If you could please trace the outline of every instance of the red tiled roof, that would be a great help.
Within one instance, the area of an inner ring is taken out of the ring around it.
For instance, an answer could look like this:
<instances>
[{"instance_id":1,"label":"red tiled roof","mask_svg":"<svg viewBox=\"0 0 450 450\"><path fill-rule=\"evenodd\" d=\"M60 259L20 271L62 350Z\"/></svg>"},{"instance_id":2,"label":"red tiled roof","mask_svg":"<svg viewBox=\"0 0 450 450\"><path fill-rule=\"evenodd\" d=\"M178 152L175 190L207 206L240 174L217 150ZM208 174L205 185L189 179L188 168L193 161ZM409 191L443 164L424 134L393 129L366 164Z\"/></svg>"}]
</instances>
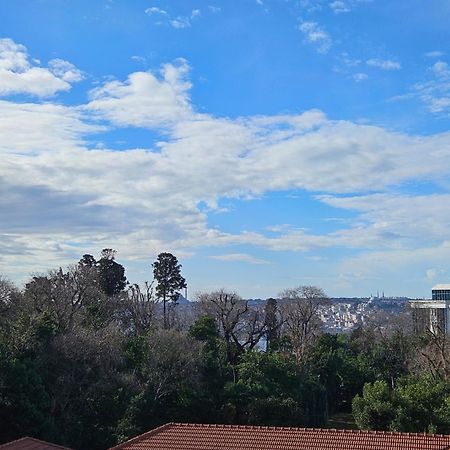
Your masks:
<instances>
[{"instance_id":1,"label":"red tiled roof","mask_svg":"<svg viewBox=\"0 0 450 450\"><path fill-rule=\"evenodd\" d=\"M0 449L9 450L70 450L72 449L55 444L39 440L34 438L29 437L25 437L20 439L7 443L0 445Z\"/></svg>"},{"instance_id":2,"label":"red tiled roof","mask_svg":"<svg viewBox=\"0 0 450 450\"><path fill-rule=\"evenodd\" d=\"M169 423L114 447L110 450L256 450L450 450L450 435L435 435L411 433L347 430L253 426L193 424Z\"/></svg>"}]
</instances>

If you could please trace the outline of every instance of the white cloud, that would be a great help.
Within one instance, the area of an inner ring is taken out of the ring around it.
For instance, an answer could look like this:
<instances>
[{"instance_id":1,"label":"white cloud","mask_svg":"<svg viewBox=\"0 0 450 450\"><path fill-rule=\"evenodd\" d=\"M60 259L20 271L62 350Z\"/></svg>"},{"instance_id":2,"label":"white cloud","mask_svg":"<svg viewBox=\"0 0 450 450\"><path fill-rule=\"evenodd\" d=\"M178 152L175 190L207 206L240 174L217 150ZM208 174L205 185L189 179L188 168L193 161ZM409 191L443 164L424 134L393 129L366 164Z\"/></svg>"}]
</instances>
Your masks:
<instances>
[{"instance_id":1,"label":"white cloud","mask_svg":"<svg viewBox=\"0 0 450 450\"><path fill-rule=\"evenodd\" d=\"M380 69L389 71L396 70L400 70L401 68L401 64L397 61L386 59L373 58L366 61L366 64L369 66L375 67Z\"/></svg>"},{"instance_id":2,"label":"white cloud","mask_svg":"<svg viewBox=\"0 0 450 450\"><path fill-rule=\"evenodd\" d=\"M179 59L176 64L167 64L163 66L158 76L150 72L136 72L131 74L126 82L114 81L108 82L101 86L90 92L91 100L85 109L93 112L119 126L134 126L151 128L163 125L169 125L188 116L191 112L188 91L191 86L186 77L189 71L189 66L185 60Z\"/></svg>"},{"instance_id":3,"label":"white cloud","mask_svg":"<svg viewBox=\"0 0 450 450\"><path fill-rule=\"evenodd\" d=\"M343 52L339 58L342 63L346 66L352 68L359 66L361 64L361 60L359 59L352 58L347 52Z\"/></svg>"},{"instance_id":4,"label":"white cloud","mask_svg":"<svg viewBox=\"0 0 450 450\"><path fill-rule=\"evenodd\" d=\"M170 20L170 25L171 23L172 27L180 29L187 28L191 27L193 18L194 19L200 17L201 13L199 9L195 9L191 12L190 16L178 16L174 19Z\"/></svg>"},{"instance_id":5,"label":"white cloud","mask_svg":"<svg viewBox=\"0 0 450 450\"><path fill-rule=\"evenodd\" d=\"M429 68L429 73L431 74L432 78L426 81L416 84L413 88L411 95L419 98L427 107L430 112L435 113L450 113L450 68L447 62L439 60Z\"/></svg>"},{"instance_id":6,"label":"white cloud","mask_svg":"<svg viewBox=\"0 0 450 450\"><path fill-rule=\"evenodd\" d=\"M30 63L25 46L16 43L10 39L0 39L0 95L23 94L30 94L40 97L44 97L53 95L59 91L66 91L70 89L73 82L80 81L83 77L82 72L77 69L69 62L58 59L53 60L49 62L49 68L38 67Z\"/></svg>"},{"instance_id":7,"label":"white cloud","mask_svg":"<svg viewBox=\"0 0 450 450\"><path fill-rule=\"evenodd\" d=\"M383 245L393 248L410 248L427 242L431 244L437 244L446 240L450 233L450 211L443 206L450 203L450 194L436 194L411 196L387 193L378 194L341 197L327 196L320 197L322 201L334 207L355 211L359 212L358 221L358 226L339 234L340 238L348 238L362 241L366 240L365 247L379 248Z\"/></svg>"},{"instance_id":8,"label":"white cloud","mask_svg":"<svg viewBox=\"0 0 450 450\"><path fill-rule=\"evenodd\" d=\"M443 56L444 56L444 52L440 51L431 51L426 53L425 53L424 57L425 56L429 58L439 58Z\"/></svg>"},{"instance_id":9,"label":"white cloud","mask_svg":"<svg viewBox=\"0 0 450 450\"><path fill-rule=\"evenodd\" d=\"M389 284L396 286L396 294L411 295L414 291L417 296L417 286L422 287L424 281L436 283L446 271L445 263L450 257L450 242L443 242L442 244L411 249L389 250L366 252L354 257L345 258L340 265L339 270L341 279L347 282L352 287L368 280L376 280L377 286ZM406 279L413 288L405 283L400 283L398 279ZM430 266L434 268L429 273ZM446 279L441 278L442 282Z\"/></svg>"},{"instance_id":10,"label":"white cloud","mask_svg":"<svg viewBox=\"0 0 450 450\"><path fill-rule=\"evenodd\" d=\"M223 8L215 6L211 5L209 5L208 8L212 13L216 14L221 12Z\"/></svg>"},{"instance_id":11,"label":"white cloud","mask_svg":"<svg viewBox=\"0 0 450 450\"><path fill-rule=\"evenodd\" d=\"M170 24L171 24L173 28L181 29L185 28L189 28L191 26L191 22L189 17L185 16L179 16L174 19L170 20Z\"/></svg>"},{"instance_id":12,"label":"white cloud","mask_svg":"<svg viewBox=\"0 0 450 450\"><path fill-rule=\"evenodd\" d=\"M433 65L431 69L434 73L440 77L448 78L450 75L450 70L449 66L446 62L442 61L438 61Z\"/></svg>"},{"instance_id":13,"label":"white cloud","mask_svg":"<svg viewBox=\"0 0 450 450\"><path fill-rule=\"evenodd\" d=\"M160 8L156 7L153 6L146 9L145 12L146 14L151 15L157 14L158 15L168 16L168 12Z\"/></svg>"},{"instance_id":14,"label":"white cloud","mask_svg":"<svg viewBox=\"0 0 450 450\"><path fill-rule=\"evenodd\" d=\"M329 1L329 6L335 14L348 13L352 11L352 9L362 3L370 3L373 1L371 0L335 0L330 2Z\"/></svg>"},{"instance_id":15,"label":"white cloud","mask_svg":"<svg viewBox=\"0 0 450 450\"><path fill-rule=\"evenodd\" d=\"M134 61L142 64L146 64L147 61L145 57L137 55L134 55L129 58Z\"/></svg>"},{"instance_id":16,"label":"white cloud","mask_svg":"<svg viewBox=\"0 0 450 450\"><path fill-rule=\"evenodd\" d=\"M335 14L346 13L351 11L349 4L341 0L334 0L336 1L332 1L329 5Z\"/></svg>"},{"instance_id":17,"label":"white cloud","mask_svg":"<svg viewBox=\"0 0 450 450\"><path fill-rule=\"evenodd\" d=\"M332 43L331 39L328 33L322 28L321 28L317 22L304 22L299 25L299 29L304 35L307 42L315 45L319 53L327 53L331 47Z\"/></svg>"},{"instance_id":18,"label":"white cloud","mask_svg":"<svg viewBox=\"0 0 450 450\"><path fill-rule=\"evenodd\" d=\"M439 277L445 275L446 271L442 269L432 268L430 268L426 270L426 278L430 281L434 280Z\"/></svg>"},{"instance_id":19,"label":"white cloud","mask_svg":"<svg viewBox=\"0 0 450 450\"><path fill-rule=\"evenodd\" d=\"M44 104L0 102L0 181L2 217L0 225L0 269L10 273L29 261L39 259L45 267L57 260L71 260L86 251L93 252L111 246L118 248L125 258L148 259L151 253L166 250L188 253L200 246L250 245L278 251L298 251L334 247L384 251L386 259L393 252L410 252L419 245L438 248L450 233L450 216L445 207L450 201L449 194L418 196L396 195L389 190L403 183L446 179L450 170L450 133L418 136L395 132L380 127L328 119L321 111L313 110L299 114L240 117L233 119L197 113L189 98L188 62L180 61L176 64L166 64L159 73L135 72L124 81L107 82L92 92L92 100L86 105L71 108L49 103ZM214 210L223 198L247 199L269 192L290 189L329 193L317 199L330 206L352 212L355 218L333 232L320 234L293 227L278 228L267 234L248 231L229 233L208 226L208 212L198 206L205 203ZM156 147L118 151L106 148L96 149L95 142L89 142L89 133L100 131L93 119L108 120L110 126L129 126L153 129L163 137Z\"/></svg>"},{"instance_id":20,"label":"white cloud","mask_svg":"<svg viewBox=\"0 0 450 450\"><path fill-rule=\"evenodd\" d=\"M353 75L353 79L357 82L363 81L369 78L367 74L362 72L358 72Z\"/></svg>"},{"instance_id":21,"label":"white cloud","mask_svg":"<svg viewBox=\"0 0 450 450\"><path fill-rule=\"evenodd\" d=\"M51 156L58 152L62 152L79 148L84 148L84 143L81 136L103 130L100 126L91 124L85 121L83 117L77 109L49 103L40 104L32 103L16 103L4 101L0 101L0 152L4 156L9 153L21 155L29 154L34 156L43 155ZM21 173L19 165L17 174ZM7 163L7 157L2 163Z\"/></svg>"},{"instance_id":22,"label":"white cloud","mask_svg":"<svg viewBox=\"0 0 450 450\"><path fill-rule=\"evenodd\" d=\"M67 82L71 83L78 82L84 79L84 75L83 72L76 68L74 65L67 61L58 58L49 61L49 67L52 73L56 76Z\"/></svg>"},{"instance_id":23,"label":"white cloud","mask_svg":"<svg viewBox=\"0 0 450 450\"><path fill-rule=\"evenodd\" d=\"M262 259L256 258L248 254L242 253L234 253L230 254L227 254L210 256L211 259L213 259L231 262L244 262L257 265L266 264L270 264L270 262L266 260Z\"/></svg>"},{"instance_id":24,"label":"white cloud","mask_svg":"<svg viewBox=\"0 0 450 450\"><path fill-rule=\"evenodd\" d=\"M191 27L193 21L201 16L201 11L198 9L193 9L190 14L185 16L181 15L174 17L171 16L167 11L157 7L153 6L144 10L147 15L166 19L155 23L160 24L166 23L174 28L178 29L182 29ZM219 12L221 9L211 6L208 8L214 13Z\"/></svg>"}]
</instances>

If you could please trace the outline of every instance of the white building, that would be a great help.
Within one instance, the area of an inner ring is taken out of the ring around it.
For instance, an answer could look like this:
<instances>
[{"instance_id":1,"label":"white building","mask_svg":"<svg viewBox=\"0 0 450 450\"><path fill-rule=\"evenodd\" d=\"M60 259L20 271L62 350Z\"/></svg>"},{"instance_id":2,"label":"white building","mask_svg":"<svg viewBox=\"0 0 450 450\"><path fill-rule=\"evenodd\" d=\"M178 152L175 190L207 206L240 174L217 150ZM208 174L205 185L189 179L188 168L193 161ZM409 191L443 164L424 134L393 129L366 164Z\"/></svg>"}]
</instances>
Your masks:
<instances>
[{"instance_id":1,"label":"white building","mask_svg":"<svg viewBox=\"0 0 450 450\"><path fill-rule=\"evenodd\" d=\"M443 332L450 335L450 284L438 284L432 288L432 299L422 300L412 300L410 303L412 308L415 331L419 333L430 331L434 333Z\"/></svg>"}]
</instances>

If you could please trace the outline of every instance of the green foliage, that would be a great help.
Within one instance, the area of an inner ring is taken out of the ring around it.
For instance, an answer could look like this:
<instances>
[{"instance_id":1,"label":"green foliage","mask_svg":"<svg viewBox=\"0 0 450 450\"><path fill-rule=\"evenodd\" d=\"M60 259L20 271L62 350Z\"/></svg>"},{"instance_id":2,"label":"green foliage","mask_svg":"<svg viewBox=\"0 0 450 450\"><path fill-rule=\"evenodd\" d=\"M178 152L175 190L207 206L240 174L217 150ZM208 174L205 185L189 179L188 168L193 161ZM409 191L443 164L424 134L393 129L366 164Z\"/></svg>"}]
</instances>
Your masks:
<instances>
[{"instance_id":1,"label":"green foliage","mask_svg":"<svg viewBox=\"0 0 450 450\"><path fill-rule=\"evenodd\" d=\"M432 431L446 434L450 432L450 384L446 382L437 382L426 375L419 378L405 378L393 389L389 387L385 381L378 381L365 385L362 396L357 395L353 402L353 412L356 423L362 429L388 430L410 432L428 432Z\"/></svg>"},{"instance_id":2,"label":"green foliage","mask_svg":"<svg viewBox=\"0 0 450 450\"><path fill-rule=\"evenodd\" d=\"M152 264L154 277L157 282L156 291L156 296L163 301L164 328L169 328L169 322L167 316L166 305L168 301L176 303L179 294L179 290L187 287L186 280L181 274L181 270L182 266L178 262L177 258L170 253L160 253L158 256L156 261Z\"/></svg>"},{"instance_id":3,"label":"green foliage","mask_svg":"<svg viewBox=\"0 0 450 450\"><path fill-rule=\"evenodd\" d=\"M264 308L265 315L266 337L266 351L275 350L279 348L280 328L281 324L278 315L278 309L277 300L273 298L270 298L266 300L265 310Z\"/></svg>"},{"instance_id":4,"label":"green foliage","mask_svg":"<svg viewBox=\"0 0 450 450\"><path fill-rule=\"evenodd\" d=\"M323 425L325 420L324 393L320 386L300 373L294 356L280 353L247 352L241 356L240 361L236 368L238 375L238 381L228 383L225 388L228 396L228 403L225 410L228 420L237 423L298 426L312 425L316 426Z\"/></svg>"},{"instance_id":5,"label":"green foliage","mask_svg":"<svg viewBox=\"0 0 450 450\"><path fill-rule=\"evenodd\" d=\"M103 249L101 256L97 263L100 287L107 296L112 296L117 294L124 290L127 282L125 275L125 271L124 267L115 261L115 251L111 249Z\"/></svg>"},{"instance_id":6,"label":"green foliage","mask_svg":"<svg viewBox=\"0 0 450 450\"><path fill-rule=\"evenodd\" d=\"M350 411L353 397L361 391L365 383L375 379L375 373L371 368L368 358L361 354L356 354L351 351L348 340L344 335L339 335L323 334L318 340L308 356L308 369L313 377L315 377L326 387L328 402L328 406L331 413L338 411L345 412Z\"/></svg>"},{"instance_id":7,"label":"green foliage","mask_svg":"<svg viewBox=\"0 0 450 450\"><path fill-rule=\"evenodd\" d=\"M394 408L394 404L391 391L385 381L377 381L365 385L363 391L363 396L357 395L353 401L353 415L356 423L360 429L379 430L386 430L390 429L390 425L395 416Z\"/></svg>"},{"instance_id":8,"label":"green foliage","mask_svg":"<svg viewBox=\"0 0 450 450\"><path fill-rule=\"evenodd\" d=\"M22 435L27 435L56 440L57 433L55 424L50 414L50 398L44 384L34 363L28 360L23 361L13 358L5 358L3 353L0 362L0 420L2 432L0 442L6 442Z\"/></svg>"},{"instance_id":9,"label":"green foliage","mask_svg":"<svg viewBox=\"0 0 450 450\"><path fill-rule=\"evenodd\" d=\"M0 443L29 434L76 449L101 450L167 422L207 422L294 426L325 426L329 414L352 412L358 427L373 429L450 433L450 387L445 370L427 370L426 376L416 376L420 361L413 364L415 345L428 364L445 364L450 357L442 339L414 340L400 329L387 333L385 327L366 326L349 335L321 334L316 308L322 303L321 290L304 288L305 297L289 303L288 308L270 298L264 308L255 308L237 294L222 290L204 295L197 306L203 313L191 324L189 315L173 323L166 313L166 303L176 301L177 291L186 285L176 257L164 252L153 265L157 295L164 305L164 327L153 318L159 313L151 283L142 291L134 285L122 293L126 283L123 267L114 261L114 251L106 248L97 262L91 255L84 255L77 265L33 277L22 292L0 276ZM308 322L310 337L301 335L305 316L314 318ZM267 337L266 352L256 350L260 337ZM295 341L299 336L307 341Z\"/></svg>"}]
</instances>

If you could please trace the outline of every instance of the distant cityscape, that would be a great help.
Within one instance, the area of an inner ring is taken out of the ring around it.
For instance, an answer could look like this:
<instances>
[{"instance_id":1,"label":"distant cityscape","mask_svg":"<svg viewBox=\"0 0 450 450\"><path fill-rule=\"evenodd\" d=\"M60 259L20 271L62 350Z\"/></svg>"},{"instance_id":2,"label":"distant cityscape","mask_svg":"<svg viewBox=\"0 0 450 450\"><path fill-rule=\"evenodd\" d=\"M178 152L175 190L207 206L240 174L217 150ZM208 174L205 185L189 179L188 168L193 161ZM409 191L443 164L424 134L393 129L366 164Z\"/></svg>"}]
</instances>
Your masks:
<instances>
[{"instance_id":1,"label":"distant cityscape","mask_svg":"<svg viewBox=\"0 0 450 450\"><path fill-rule=\"evenodd\" d=\"M323 323L323 331L334 334L344 332L349 332L368 323L368 321L381 313L397 314L401 312L404 312L411 299L407 297L393 297L378 294L367 297L340 297L330 298L330 304L319 307L319 316ZM250 299L248 304L256 306L265 302L265 300L259 299Z\"/></svg>"}]
</instances>

